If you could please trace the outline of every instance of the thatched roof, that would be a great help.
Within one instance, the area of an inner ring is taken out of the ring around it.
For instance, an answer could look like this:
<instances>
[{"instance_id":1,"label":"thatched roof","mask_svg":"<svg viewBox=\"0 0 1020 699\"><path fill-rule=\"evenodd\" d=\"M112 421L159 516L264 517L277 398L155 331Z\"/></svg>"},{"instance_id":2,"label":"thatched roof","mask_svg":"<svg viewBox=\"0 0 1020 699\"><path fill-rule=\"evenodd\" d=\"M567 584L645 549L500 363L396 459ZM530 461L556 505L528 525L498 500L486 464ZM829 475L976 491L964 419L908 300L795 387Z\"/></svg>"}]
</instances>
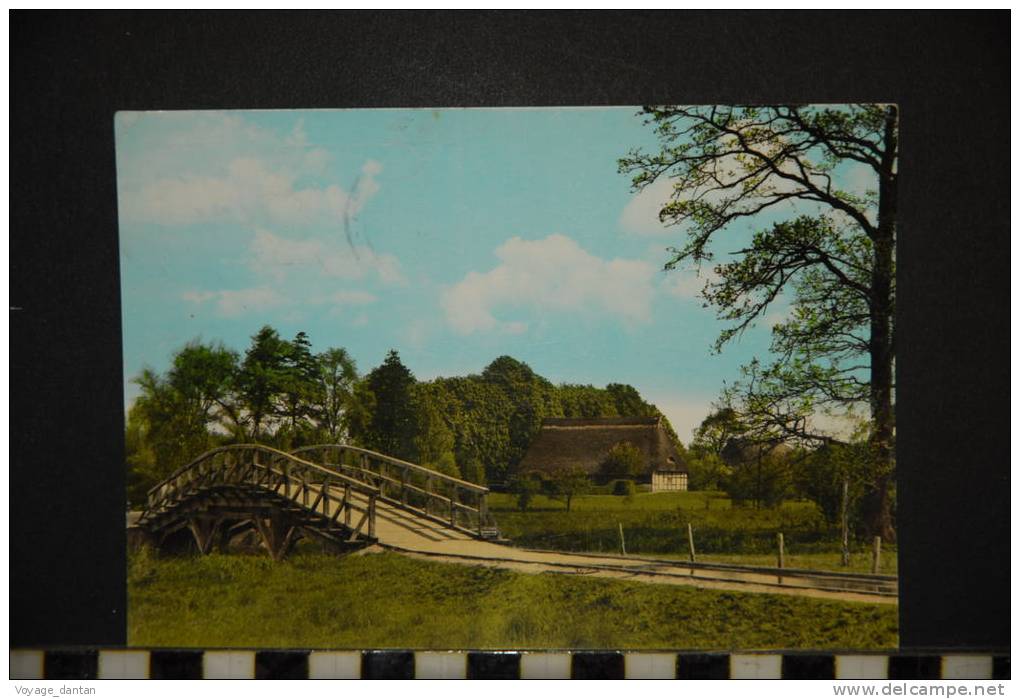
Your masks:
<instances>
[{"instance_id":1,"label":"thatched roof","mask_svg":"<svg viewBox=\"0 0 1020 699\"><path fill-rule=\"evenodd\" d=\"M549 473L565 467L579 466L590 474L594 474L614 446L622 442L630 443L642 452L649 466L648 473L655 471L677 471L686 473L688 469L661 424L661 418L569 418L544 418L541 428L518 467L519 473L538 472Z\"/></svg>"}]
</instances>

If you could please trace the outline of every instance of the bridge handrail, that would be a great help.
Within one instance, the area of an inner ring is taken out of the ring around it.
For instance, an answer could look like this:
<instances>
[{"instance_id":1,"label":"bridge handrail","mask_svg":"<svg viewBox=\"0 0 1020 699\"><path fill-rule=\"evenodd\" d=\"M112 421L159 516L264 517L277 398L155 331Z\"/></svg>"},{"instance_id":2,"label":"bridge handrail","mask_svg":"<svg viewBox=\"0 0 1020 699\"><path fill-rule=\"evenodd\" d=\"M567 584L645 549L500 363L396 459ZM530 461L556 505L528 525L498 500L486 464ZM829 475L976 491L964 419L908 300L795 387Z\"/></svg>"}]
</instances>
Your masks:
<instances>
[{"instance_id":1,"label":"bridge handrail","mask_svg":"<svg viewBox=\"0 0 1020 699\"><path fill-rule=\"evenodd\" d=\"M240 444L226 445L209 450L176 470L147 491L147 499L171 482L187 472L203 463L218 453L249 450L266 452L277 457L281 457L286 460L338 480L364 494L373 495L379 495L379 490L375 487L326 467L306 460L278 449L258 444L247 444Z\"/></svg>"},{"instance_id":2,"label":"bridge handrail","mask_svg":"<svg viewBox=\"0 0 1020 699\"><path fill-rule=\"evenodd\" d=\"M312 458L320 460L326 465L344 470L356 478L363 478L380 489L380 497L383 501L480 538L499 536L498 527L488 510L487 499L490 491L487 487L472 483L411 462L360 447L339 443L304 446L291 452L296 454L313 453ZM344 455L360 456L360 465L344 463ZM336 452L336 464L326 462L329 452ZM413 494L424 497L424 501L412 502L408 496ZM438 513L430 507L442 502L443 512ZM394 477L394 470L401 473L400 478ZM393 494L390 488L396 488L399 494Z\"/></svg>"},{"instance_id":3,"label":"bridge handrail","mask_svg":"<svg viewBox=\"0 0 1020 699\"><path fill-rule=\"evenodd\" d=\"M344 444L320 444L306 446L292 451L291 454L298 454L313 450L334 449L362 454L391 464L409 469L441 481L447 482L459 488L481 495L487 495L490 491L487 487L462 480L420 465L363 448Z\"/></svg>"}]
</instances>

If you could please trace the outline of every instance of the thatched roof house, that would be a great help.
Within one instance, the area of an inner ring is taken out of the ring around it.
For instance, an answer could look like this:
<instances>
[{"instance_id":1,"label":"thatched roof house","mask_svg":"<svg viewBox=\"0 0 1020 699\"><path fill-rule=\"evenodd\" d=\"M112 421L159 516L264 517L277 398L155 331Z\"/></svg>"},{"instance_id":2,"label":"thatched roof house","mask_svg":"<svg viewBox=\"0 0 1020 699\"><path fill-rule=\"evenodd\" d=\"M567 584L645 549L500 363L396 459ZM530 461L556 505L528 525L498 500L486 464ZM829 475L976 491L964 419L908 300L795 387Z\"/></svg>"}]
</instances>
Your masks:
<instances>
[{"instance_id":1,"label":"thatched roof house","mask_svg":"<svg viewBox=\"0 0 1020 699\"><path fill-rule=\"evenodd\" d=\"M659 417L645 418L626 417L622 418L546 418L518 467L520 473L552 473L562 468L579 466L590 475L595 475L611 449L618 444L626 442L640 449L649 469L643 480L652 482L653 490L686 490L688 469L663 427Z\"/></svg>"}]
</instances>

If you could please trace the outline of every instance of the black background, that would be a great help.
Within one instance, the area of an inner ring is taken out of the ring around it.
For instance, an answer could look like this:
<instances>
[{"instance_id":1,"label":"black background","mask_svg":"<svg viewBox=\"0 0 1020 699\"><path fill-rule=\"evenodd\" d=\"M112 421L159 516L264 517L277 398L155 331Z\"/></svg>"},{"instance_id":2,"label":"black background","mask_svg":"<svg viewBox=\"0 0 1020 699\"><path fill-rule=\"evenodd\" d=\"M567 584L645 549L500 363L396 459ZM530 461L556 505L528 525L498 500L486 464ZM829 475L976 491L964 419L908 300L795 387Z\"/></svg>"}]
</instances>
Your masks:
<instances>
[{"instance_id":1,"label":"black background","mask_svg":"<svg viewBox=\"0 0 1020 699\"><path fill-rule=\"evenodd\" d=\"M10 13L11 145L10 633L12 646L121 645L125 640L123 408L113 116L118 109L299 108L881 101L898 103L902 109L898 262L898 497L902 648L1009 648L1009 13L837 13L833 12L522 13Z\"/></svg>"}]
</instances>

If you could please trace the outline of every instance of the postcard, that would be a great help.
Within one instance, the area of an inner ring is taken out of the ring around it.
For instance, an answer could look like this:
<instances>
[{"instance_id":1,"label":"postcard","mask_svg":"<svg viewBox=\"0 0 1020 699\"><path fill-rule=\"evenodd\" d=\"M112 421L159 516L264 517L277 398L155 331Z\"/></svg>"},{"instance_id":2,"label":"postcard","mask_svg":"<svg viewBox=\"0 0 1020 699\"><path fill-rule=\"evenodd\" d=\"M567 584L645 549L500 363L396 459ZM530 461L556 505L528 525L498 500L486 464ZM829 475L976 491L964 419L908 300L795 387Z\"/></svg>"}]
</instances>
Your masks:
<instances>
[{"instance_id":1,"label":"postcard","mask_svg":"<svg viewBox=\"0 0 1020 699\"><path fill-rule=\"evenodd\" d=\"M556 108L120 112L115 116L125 379L129 645L138 647L488 649L894 649L898 646L895 433L895 365L897 106L887 104L560 107Z\"/></svg>"}]
</instances>

